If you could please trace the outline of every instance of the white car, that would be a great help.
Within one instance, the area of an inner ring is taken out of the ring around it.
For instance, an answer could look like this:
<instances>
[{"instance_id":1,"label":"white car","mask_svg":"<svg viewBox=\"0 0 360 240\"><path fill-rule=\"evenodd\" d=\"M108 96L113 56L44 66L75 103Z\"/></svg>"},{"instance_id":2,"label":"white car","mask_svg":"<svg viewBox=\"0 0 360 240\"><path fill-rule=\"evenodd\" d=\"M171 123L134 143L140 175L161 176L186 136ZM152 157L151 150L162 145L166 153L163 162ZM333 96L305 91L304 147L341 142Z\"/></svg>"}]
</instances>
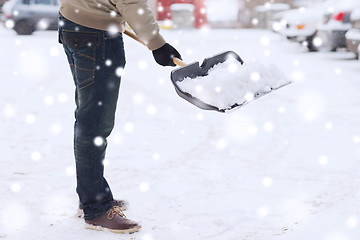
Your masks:
<instances>
[{"instance_id":1,"label":"white car","mask_svg":"<svg viewBox=\"0 0 360 240\"><path fill-rule=\"evenodd\" d=\"M281 27L278 27L278 32L283 35L287 37L289 40L293 40L298 42L305 43L310 51L314 51L314 45L313 40L318 26L323 20L323 16L331 10L331 6L340 1L337 0L326 0L328 1L318 3L307 7L302 7L298 9L291 10L284 13L280 22ZM360 1L356 0L354 1Z\"/></svg>"},{"instance_id":2,"label":"white car","mask_svg":"<svg viewBox=\"0 0 360 240\"><path fill-rule=\"evenodd\" d=\"M360 38L360 8L356 8L356 9L352 11L350 19L352 23L352 29L351 29L347 32L345 36L346 38L346 45L348 50L354 53L358 56L359 56Z\"/></svg>"},{"instance_id":3,"label":"white car","mask_svg":"<svg viewBox=\"0 0 360 240\"><path fill-rule=\"evenodd\" d=\"M57 30L57 25L59 13L59 8L60 4L59 0L9 0L4 4L2 8L3 12L1 19L4 23L6 28L11 28L16 31L20 35L28 35L32 34L35 30Z\"/></svg>"},{"instance_id":4,"label":"white car","mask_svg":"<svg viewBox=\"0 0 360 240\"><path fill-rule=\"evenodd\" d=\"M350 19L350 15L352 10L360 6L360 0L342 0L332 6L331 13L324 15L324 19L323 23L319 25L317 31L315 35L314 40L318 44L314 44L316 48L315 50L324 49L334 51L339 48L346 48L346 40L345 35L352 27Z\"/></svg>"}]
</instances>

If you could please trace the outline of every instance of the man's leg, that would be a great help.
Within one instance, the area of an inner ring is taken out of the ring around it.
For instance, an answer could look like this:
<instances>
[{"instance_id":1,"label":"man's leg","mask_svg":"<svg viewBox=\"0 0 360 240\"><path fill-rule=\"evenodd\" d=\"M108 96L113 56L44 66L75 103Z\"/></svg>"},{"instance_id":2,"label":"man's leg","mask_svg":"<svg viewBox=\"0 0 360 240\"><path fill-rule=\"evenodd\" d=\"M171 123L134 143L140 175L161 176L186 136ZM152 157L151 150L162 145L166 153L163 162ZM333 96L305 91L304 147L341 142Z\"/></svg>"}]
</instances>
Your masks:
<instances>
[{"instance_id":1,"label":"man's leg","mask_svg":"<svg viewBox=\"0 0 360 240\"><path fill-rule=\"evenodd\" d=\"M87 28L76 24L60 17L61 22L60 27L60 38L64 46L73 75L76 88L76 102L74 134L74 149L76 162L77 180L77 191L85 213L85 220L91 220L103 215L112 207L113 197L109 186L103 175L104 166L103 165L107 143L107 138L110 134L114 125L114 119L120 84L120 77L116 75L116 69L124 67L125 63L122 35L119 34L112 36L103 31Z\"/></svg>"}]
</instances>

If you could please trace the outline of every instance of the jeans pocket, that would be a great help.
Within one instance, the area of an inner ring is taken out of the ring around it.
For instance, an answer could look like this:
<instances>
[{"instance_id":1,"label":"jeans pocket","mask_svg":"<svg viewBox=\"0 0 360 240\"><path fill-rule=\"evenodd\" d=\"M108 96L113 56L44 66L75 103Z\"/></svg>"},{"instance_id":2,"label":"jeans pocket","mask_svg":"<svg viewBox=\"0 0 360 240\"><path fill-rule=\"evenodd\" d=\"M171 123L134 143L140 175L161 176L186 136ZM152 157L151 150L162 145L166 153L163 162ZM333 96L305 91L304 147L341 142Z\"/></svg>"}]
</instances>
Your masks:
<instances>
[{"instance_id":1,"label":"jeans pocket","mask_svg":"<svg viewBox=\"0 0 360 240\"><path fill-rule=\"evenodd\" d=\"M74 31L62 30L62 36L63 44L67 46L71 52L73 57L74 73L75 84L79 90L83 89L89 86L94 83L95 79L96 57L96 49L100 42L100 37L98 33L94 32L88 32Z\"/></svg>"}]
</instances>

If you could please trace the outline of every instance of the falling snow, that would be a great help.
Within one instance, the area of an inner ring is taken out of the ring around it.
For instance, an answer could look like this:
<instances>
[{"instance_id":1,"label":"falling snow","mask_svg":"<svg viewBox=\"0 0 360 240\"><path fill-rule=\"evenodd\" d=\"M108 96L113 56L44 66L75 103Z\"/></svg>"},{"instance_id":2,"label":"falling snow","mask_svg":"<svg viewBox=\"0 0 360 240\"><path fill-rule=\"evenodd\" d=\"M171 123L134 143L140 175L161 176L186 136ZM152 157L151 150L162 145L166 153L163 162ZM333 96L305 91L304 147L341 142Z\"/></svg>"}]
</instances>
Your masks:
<instances>
[{"instance_id":1,"label":"falling snow","mask_svg":"<svg viewBox=\"0 0 360 240\"><path fill-rule=\"evenodd\" d=\"M116 69L115 74L122 79L114 129L108 140L107 154L103 162L106 176L115 197L128 200L132 208L126 213L130 219L141 222L143 229L138 233L122 237L127 240L238 239L276 240L289 239L357 240L360 233L358 178L360 164L359 91L358 76L359 62L348 52L308 54L301 45L292 43L269 31L244 29L217 29L205 28L200 31L189 29L161 31L167 41L174 44L187 62L200 61L204 58L228 50L234 50L248 64L255 60L274 65L295 83L228 114L223 114L199 109L178 97L170 80L170 73L174 68L158 66L153 59L151 52L124 36L127 55L127 67ZM2 75L0 127L1 157L0 239L76 239L80 236L87 239L104 238L111 240L119 239L118 235L107 232L94 232L86 229L83 220L76 217L78 202L76 191L76 171L73 153L74 85L62 46L56 43L57 33L52 31L39 31L30 36L18 36L13 32L0 27L2 61L0 65ZM255 83L262 82L262 71L252 69L249 73L249 80ZM102 137L95 137L93 144L100 147L106 142ZM252 91L244 91L244 98L250 101L255 97ZM213 90L217 94L223 94L226 88L216 85ZM96 69L105 69L113 63L109 59ZM235 72L239 69L232 64L227 71ZM105 107L105 101L98 106ZM114 32L119 30L113 25Z\"/></svg>"}]
</instances>

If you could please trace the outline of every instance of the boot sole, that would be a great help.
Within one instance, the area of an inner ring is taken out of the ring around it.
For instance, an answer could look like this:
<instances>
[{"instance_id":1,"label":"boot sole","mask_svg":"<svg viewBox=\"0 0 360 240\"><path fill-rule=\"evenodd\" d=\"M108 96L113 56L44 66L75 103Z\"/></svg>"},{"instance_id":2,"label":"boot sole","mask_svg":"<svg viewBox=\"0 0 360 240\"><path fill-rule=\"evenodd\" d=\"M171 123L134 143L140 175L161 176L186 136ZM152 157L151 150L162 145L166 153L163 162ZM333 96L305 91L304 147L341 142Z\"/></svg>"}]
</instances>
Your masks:
<instances>
[{"instance_id":1,"label":"boot sole","mask_svg":"<svg viewBox=\"0 0 360 240\"><path fill-rule=\"evenodd\" d=\"M111 229L100 226L93 225L89 224L86 224L86 229L89 229L99 231L109 231L114 233L123 234L129 234L134 233L140 230L141 228L141 226L140 225L129 229Z\"/></svg>"},{"instance_id":2,"label":"boot sole","mask_svg":"<svg viewBox=\"0 0 360 240\"><path fill-rule=\"evenodd\" d=\"M99 226L92 225L90 224L85 224L87 225L86 228L87 229L99 231L107 231L115 233L126 234L134 233L135 232L139 231L141 227L140 225L132 228L126 229L112 229Z\"/></svg>"}]
</instances>

